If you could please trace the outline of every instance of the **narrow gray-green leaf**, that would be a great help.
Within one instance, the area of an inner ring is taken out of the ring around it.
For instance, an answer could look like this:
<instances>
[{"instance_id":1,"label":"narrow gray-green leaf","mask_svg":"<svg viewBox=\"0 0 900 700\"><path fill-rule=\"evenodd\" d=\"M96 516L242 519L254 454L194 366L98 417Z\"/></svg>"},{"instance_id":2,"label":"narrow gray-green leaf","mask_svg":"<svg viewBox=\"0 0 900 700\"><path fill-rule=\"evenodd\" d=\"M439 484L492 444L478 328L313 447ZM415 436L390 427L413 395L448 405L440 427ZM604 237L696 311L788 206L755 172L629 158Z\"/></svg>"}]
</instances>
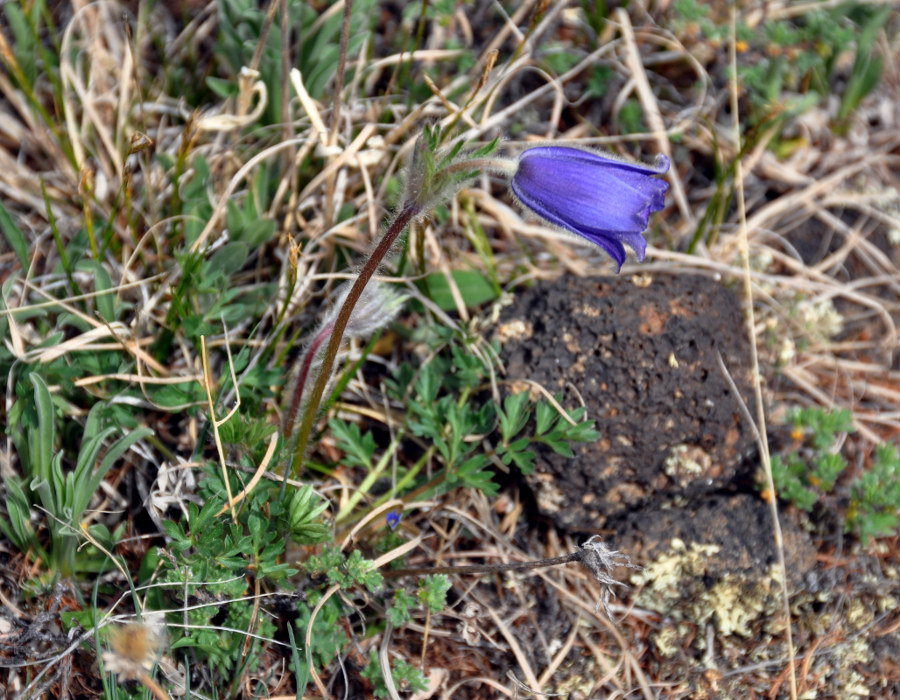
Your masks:
<instances>
[{"instance_id":1,"label":"narrow gray-green leaf","mask_svg":"<svg viewBox=\"0 0 900 700\"><path fill-rule=\"evenodd\" d=\"M49 481L51 472L51 463L53 456L53 447L55 440L55 420L52 399L48 388L42 377L36 373L32 373L30 376L34 389L35 404L38 416L38 433L34 442L29 446L37 448L37 454L29 455L33 461L32 468L36 468L36 475Z\"/></svg>"},{"instance_id":2,"label":"narrow gray-green leaf","mask_svg":"<svg viewBox=\"0 0 900 700\"><path fill-rule=\"evenodd\" d=\"M23 270L28 270L29 266L28 244L24 235L21 230L17 227L7 209L0 202L0 229L12 249L15 253Z\"/></svg>"}]
</instances>

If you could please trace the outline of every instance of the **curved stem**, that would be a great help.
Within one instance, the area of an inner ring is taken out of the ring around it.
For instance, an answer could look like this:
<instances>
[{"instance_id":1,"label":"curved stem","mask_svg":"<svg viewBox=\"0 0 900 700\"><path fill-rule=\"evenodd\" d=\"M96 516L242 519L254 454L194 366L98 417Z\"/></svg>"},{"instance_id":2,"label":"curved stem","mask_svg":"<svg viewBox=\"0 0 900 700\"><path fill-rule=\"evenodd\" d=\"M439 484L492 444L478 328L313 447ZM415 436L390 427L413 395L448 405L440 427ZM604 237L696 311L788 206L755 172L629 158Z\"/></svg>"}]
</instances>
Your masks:
<instances>
[{"instance_id":1,"label":"curved stem","mask_svg":"<svg viewBox=\"0 0 900 700\"><path fill-rule=\"evenodd\" d=\"M319 331L311 343L302 359L299 373L293 389L293 398L283 426L284 439L288 441L292 435L311 366L314 358L326 338L333 332L334 324L328 324Z\"/></svg>"},{"instance_id":2,"label":"curved stem","mask_svg":"<svg viewBox=\"0 0 900 700\"><path fill-rule=\"evenodd\" d=\"M382 575L385 579L412 576L421 576L439 574L468 574L479 575L514 570L526 570L553 566L582 560L584 556L584 550L579 550L568 554L548 559L544 559L535 561L515 562L504 564L478 565L444 566L398 569L382 571Z\"/></svg>"},{"instance_id":3,"label":"curved stem","mask_svg":"<svg viewBox=\"0 0 900 700\"><path fill-rule=\"evenodd\" d=\"M299 429L294 455L293 473L297 473L307 448L309 439L343 336L345 330L354 309L366 285L400 234L421 210L417 205L408 203L400 211L365 264L350 290L334 323L334 327L327 347L324 353L316 382L309 397Z\"/></svg>"},{"instance_id":4,"label":"curved stem","mask_svg":"<svg viewBox=\"0 0 900 700\"><path fill-rule=\"evenodd\" d=\"M441 173L454 174L473 171L479 173L483 171L505 176L510 179L515 174L517 165L515 160L509 158L497 157L488 157L484 158L479 158L463 160L446 165L441 168Z\"/></svg>"}]
</instances>

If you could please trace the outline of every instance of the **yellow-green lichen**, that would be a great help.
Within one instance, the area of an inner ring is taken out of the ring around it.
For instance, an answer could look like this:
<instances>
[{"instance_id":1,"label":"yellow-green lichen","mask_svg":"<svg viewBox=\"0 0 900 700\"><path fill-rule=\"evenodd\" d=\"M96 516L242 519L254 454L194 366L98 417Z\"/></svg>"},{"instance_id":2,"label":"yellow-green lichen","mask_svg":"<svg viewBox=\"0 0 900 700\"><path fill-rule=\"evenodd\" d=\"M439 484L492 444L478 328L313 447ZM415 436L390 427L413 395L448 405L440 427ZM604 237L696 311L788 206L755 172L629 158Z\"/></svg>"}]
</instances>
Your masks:
<instances>
[{"instance_id":1,"label":"yellow-green lichen","mask_svg":"<svg viewBox=\"0 0 900 700\"><path fill-rule=\"evenodd\" d=\"M671 658L675 656L681 648L679 642L680 636L674 625L670 623L664 625L653 637L653 641L661 656L665 658Z\"/></svg>"},{"instance_id":2,"label":"yellow-green lichen","mask_svg":"<svg viewBox=\"0 0 900 700\"><path fill-rule=\"evenodd\" d=\"M676 537L670 544L670 550L631 577L631 583L642 588L637 604L665 615L677 622L683 620L701 626L711 622L721 636L737 634L746 637L752 636L751 623L770 612L773 584L771 573L759 580L737 574L717 575L711 586L706 579L711 573L709 560L721 550L717 545L693 543L689 546ZM671 632L658 640L662 652L671 642ZM699 647L702 641L697 639L694 644Z\"/></svg>"},{"instance_id":3,"label":"yellow-green lichen","mask_svg":"<svg viewBox=\"0 0 900 700\"><path fill-rule=\"evenodd\" d=\"M858 630L870 624L875 619L875 613L869 605L857 599L849 599L846 614L846 619L849 627L853 630Z\"/></svg>"},{"instance_id":4,"label":"yellow-green lichen","mask_svg":"<svg viewBox=\"0 0 900 700\"><path fill-rule=\"evenodd\" d=\"M683 598L682 590L685 582L701 577L706 573L708 558L718 553L721 549L715 545L704 545L693 543L689 549L682 540L674 537L670 544L671 551L663 555L632 576L631 583L642 588L638 604L664 614L673 614L672 605ZM675 619L680 619L676 612Z\"/></svg>"},{"instance_id":5,"label":"yellow-green lichen","mask_svg":"<svg viewBox=\"0 0 900 700\"><path fill-rule=\"evenodd\" d=\"M699 622L705 622L711 618L714 620L718 632L722 635L738 634L744 637L750 637L752 633L749 625L765 612L767 601L770 597L770 590L765 580L755 584L750 582L744 577L729 575L724 577L712 586L706 594L702 595L694 609Z\"/></svg>"}]
</instances>

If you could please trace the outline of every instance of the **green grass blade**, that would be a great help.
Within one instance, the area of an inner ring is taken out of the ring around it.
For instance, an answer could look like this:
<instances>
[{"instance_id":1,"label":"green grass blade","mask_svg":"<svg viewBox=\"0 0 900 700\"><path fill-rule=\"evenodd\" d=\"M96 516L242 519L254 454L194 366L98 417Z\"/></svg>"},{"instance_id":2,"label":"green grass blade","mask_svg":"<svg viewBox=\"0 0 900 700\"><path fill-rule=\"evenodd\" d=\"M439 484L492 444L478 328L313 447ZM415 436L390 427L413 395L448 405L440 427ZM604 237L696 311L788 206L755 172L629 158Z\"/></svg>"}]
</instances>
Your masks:
<instances>
[{"instance_id":1,"label":"green grass blade","mask_svg":"<svg viewBox=\"0 0 900 700\"><path fill-rule=\"evenodd\" d=\"M27 270L29 266L28 244L22 231L17 227L8 211L0 201L0 228L9 245L15 253L23 270Z\"/></svg>"},{"instance_id":2,"label":"green grass blade","mask_svg":"<svg viewBox=\"0 0 900 700\"><path fill-rule=\"evenodd\" d=\"M30 377L34 390L35 405L38 417L38 426L37 431L31 430L33 439L29 441L31 466L34 473L30 476L37 476L48 481L51 476L51 466L53 455L53 447L55 440L55 420L52 399L48 388L42 377L36 373L32 373Z\"/></svg>"}]
</instances>

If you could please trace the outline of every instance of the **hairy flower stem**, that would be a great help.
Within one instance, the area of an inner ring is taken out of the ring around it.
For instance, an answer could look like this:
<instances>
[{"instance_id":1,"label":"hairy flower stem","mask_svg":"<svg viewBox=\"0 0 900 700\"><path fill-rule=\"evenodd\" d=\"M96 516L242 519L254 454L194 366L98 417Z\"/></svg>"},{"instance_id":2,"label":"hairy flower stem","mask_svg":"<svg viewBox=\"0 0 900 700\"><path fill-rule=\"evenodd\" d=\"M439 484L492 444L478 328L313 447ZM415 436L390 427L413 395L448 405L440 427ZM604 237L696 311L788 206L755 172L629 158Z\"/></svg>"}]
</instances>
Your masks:
<instances>
[{"instance_id":1,"label":"hairy flower stem","mask_svg":"<svg viewBox=\"0 0 900 700\"><path fill-rule=\"evenodd\" d=\"M292 471L296 474L299 470L308 445L309 439L345 330L354 309L364 289L380 264L399 236L416 215L420 213L420 206L408 202L400 211L363 267L348 294L335 321L329 342L324 352L318 376L307 403L298 432ZM303 392L303 387L298 384L297 390Z\"/></svg>"},{"instance_id":2,"label":"hairy flower stem","mask_svg":"<svg viewBox=\"0 0 900 700\"><path fill-rule=\"evenodd\" d=\"M334 324L328 324L321 329L314 338L304 355L293 391L292 401L283 426L284 440L289 440L293 432L310 369L314 359L324 341L333 333Z\"/></svg>"},{"instance_id":3,"label":"hairy flower stem","mask_svg":"<svg viewBox=\"0 0 900 700\"><path fill-rule=\"evenodd\" d=\"M568 554L552 558L525 562L514 562L505 564L448 566L426 567L386 570L381 572L384 579L413 576L420 576L442 574L486 574L512 570L526 570L554 566L584 559L585 550L580 550Z\"/></svg>"},{"instance_id":4,"label":"hairy flower stem","mask_svg":"<svg viewBox=\"0 0 900 700\"><path fill-rule=\"evenodd\" d=\"M599 537L594 535L581 545L575 552L557 557L529 562L519 562L495 565L449 566L411 568L382 571L384 579L409 576L421 576L437 574L482 574L513 570L525 570L562 564L577 561L603 588L597 609L603 609L607 617L611 618L609 602L614 595L612 587L626 585L616 580L613 575L617 567L640 569L641 567L632 563L629 557L605 545Z\"/></svg>"}]
</instances>

